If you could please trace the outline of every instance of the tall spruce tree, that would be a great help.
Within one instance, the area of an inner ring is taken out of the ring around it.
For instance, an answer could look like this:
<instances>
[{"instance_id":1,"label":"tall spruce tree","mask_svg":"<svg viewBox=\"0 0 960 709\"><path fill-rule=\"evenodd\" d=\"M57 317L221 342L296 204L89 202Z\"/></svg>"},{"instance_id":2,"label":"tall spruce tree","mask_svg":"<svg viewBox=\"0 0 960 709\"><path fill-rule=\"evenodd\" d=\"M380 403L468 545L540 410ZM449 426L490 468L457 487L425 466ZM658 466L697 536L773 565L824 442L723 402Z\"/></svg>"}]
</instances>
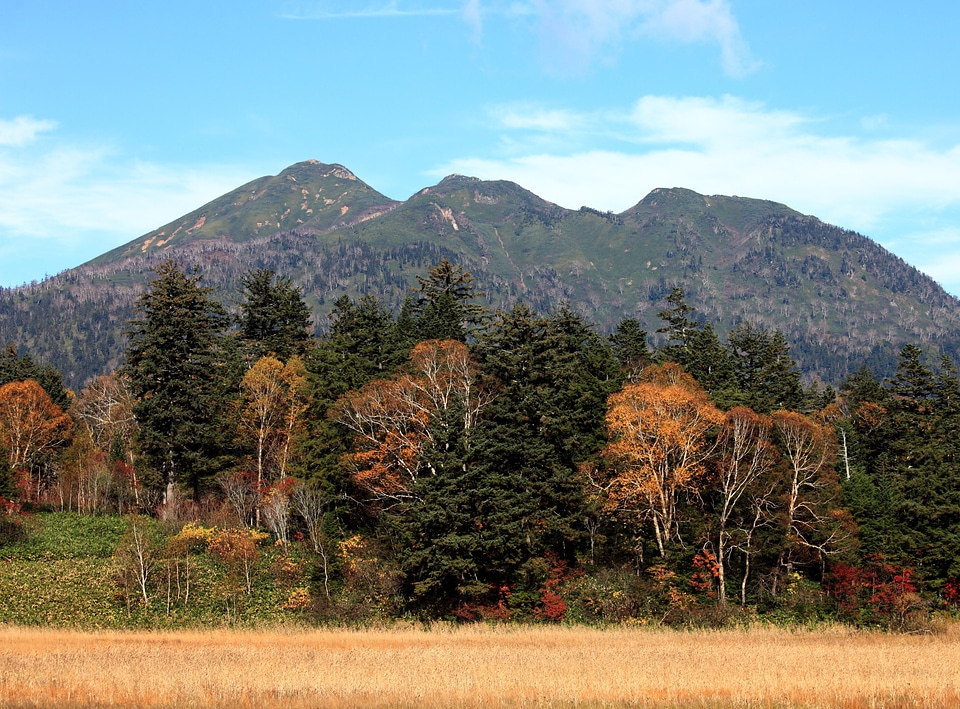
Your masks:
<instances>
[{"instance_id":1,"label":"tall spruce tree","mask_svg":"<svg viewBox=\"0 0 960 709\"><path fill-rule=\"evenodd\" d=\"M686 368L688 357L691 351L691 341L695 334L703 325L702 321L694 317L694 308L686 304L684 288L674 287L666 299L670 306L656 315L664 321L664 326L658 329L657 333L665 335L668 342L658 350L657 357L660 362L671 361L677 363Z\"/></svg>"},{"instance_id":2,"label":"tall spruce tree","mask_svg":"<svg viewBox=\"0 0 960 709\"><path fill-rule=\"evenodd\" d=\"M475 291L474 278L470 273L444 259L429 271L426 277L418 277L420 288L412 300L412 308L416 335L419 340L435 339L439 340L452 339L465 342L469 333L482 323L486 310L472 300L484 294Z\"/></svg>"},{"instance_id":3,"label":"tall spruce tree","mask_svg":"<svg viewBox=\"0 0 960 709\"><path fill-rule=\"evenodd\" d=\"M518 516L529 557L551 551L570 559L584 535L585 501L579 466L595 461L605 440L604 423L607 395L621 386L620 370L607 342L591 330L583 320L565 308L547 317L538 317L521 303L510 312L501 314L490 329L479 338L476 349L481 368L498 392L477 432L477 463L504 476L504 490L512 490L519 483L529 501L511 512ZM512 513L503 507L502 514Z\"/></svg>"},{"instance_id":4,"label":"tall spruce tree","mask_svg":"<svg viewBox=\"0 0 960 709\"><path fill-rule=\"evenodd\" d=\"M792 357L785 336L778 330L772 332L750 323L741 323L728 335L728 345L733 357L737 385L742 394L742 403L759 413L770 413L775 410L802 410L805 398L798 367Z\"/></svg>"},{"instance_id":5,"label":"tall spruce tree","mask_svg":"<svg viewBox=\"0 0 960 709\"><path fill-rule=\"evenodd\" d=\"M24 381L31 379L37 381L50 397L54 404L66 410L70 403L70 397L64 385L63 379L59 372L48 364L38 364L28 355L19 355L16 345L10 344L0 352L0 385L13 381Z\"/></svg>"},{"instance_id":6,"label":"tall spruce tree","mask_svg":"<svg viewBox=\"0 0 960 709\"><path fill-rule=\"evenodd\" d=\"M896 375L891 384L890 414L885 421L885 446L876 464L880 470L891 470L893 492L890 496L895 514L897 536L890 541L889 554L917 567L926 581L936 588L951 579L960 578L960 442L956 439L960 419L960 386L953 363L945 360L943 372L936 373L924 362L922 351L913 344L902 349Z\"/></svg>"},{"instance_id":7,"label":"tall spruce tree","mask_svg":"<svg viewBox=\"0 0 960 709\"><path fill-rule=\"evenodd\" d=\"M271 353L285 363L292 355L303 355L311 341L310 311L303 299L302 293L288 278L276 275L273 270L259 269L248 273L241 277L243 299L240 305L239 334L253 360Z\"/></svg>"},{"instance_id":8,"label":"tall spruce tree","mask_svg":"<svg viewBox=\"0 0 960 709\"><path fill-rule=\"evenodd\" d=\"M185 274L175 262L168 261L155 268L156 278L138 300L136 308L137 318L130 322L129 340L123 372L129 379L131 393L135 396L134 414L138 423L137 444L143 461L160 476L167 501L171 500L178 485L186 486L198 498L205 481L226 464L224 446L229 427L223 425L223 414L231 408L227 403L232 383L227 375L231 371L222 342L229 320L225 309L211 297L212 289L203 286L197 268Z\"/></svg>"}]
</instances>

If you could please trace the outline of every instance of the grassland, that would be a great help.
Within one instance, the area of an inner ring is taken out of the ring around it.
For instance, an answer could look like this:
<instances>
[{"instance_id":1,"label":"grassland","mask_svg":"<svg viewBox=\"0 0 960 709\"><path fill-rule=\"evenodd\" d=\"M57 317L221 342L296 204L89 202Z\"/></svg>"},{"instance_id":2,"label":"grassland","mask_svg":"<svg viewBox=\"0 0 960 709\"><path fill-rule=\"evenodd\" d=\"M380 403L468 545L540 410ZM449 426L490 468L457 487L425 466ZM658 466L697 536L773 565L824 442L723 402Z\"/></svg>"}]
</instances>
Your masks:
<instances>
[{"instance_id":1,"label":"grassland","mask_svg":"<svg viewBox=\"0 0 960 709\"><path fill-rule=\"evenodd\" d=\"M926 636L889 635L839 629L813 632L770 629L682 632L642 629L597 629L517 626L349 631L103 632L99 633L0 627L0 707L457 707L658 707L716 709L731 707L821 707L827 709L946 708L960 706L960 631L952 629Z\"/></svg>"}]
</instances>

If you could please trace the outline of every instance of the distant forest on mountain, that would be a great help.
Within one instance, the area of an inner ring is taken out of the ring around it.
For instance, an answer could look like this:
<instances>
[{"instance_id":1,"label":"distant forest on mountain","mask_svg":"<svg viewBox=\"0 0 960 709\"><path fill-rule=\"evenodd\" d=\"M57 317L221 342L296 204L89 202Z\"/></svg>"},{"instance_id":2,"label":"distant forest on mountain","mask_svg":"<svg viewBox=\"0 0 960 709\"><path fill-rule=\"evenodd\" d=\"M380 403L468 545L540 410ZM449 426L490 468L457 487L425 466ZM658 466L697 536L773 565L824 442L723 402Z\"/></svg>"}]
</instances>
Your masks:
<instances>
[{"instance_id":1,"label":"distant forest on mountain","mask_svg":"<svg viewBox=\"0 0 960 709\"><path fill-rule=\"evenodd\" d=\"M519 303L544 316L564 307L608 336L623 319L637 319L655 347L665 345L658 316L674 288L683 289L686 304L723 339L746 323L783 334L806 381L836 385L865 365L882 378L893 376L904 344L921 346L931 367L943 356L960 357L960 302L926 276L864 236L825 223L775 202L737 197L707 196L679 188L655 190L629 209L617 214L589 208L565 209L540 198L515 183L451 176L401 202L383 196L342 166L308 161L243 186L90 262L38 283L0 291L0 344L17 343L19 351L56 368L74 392L119 366L127 346L124 331L154 269L170 258L200 269L217 299L236 316L244 273L267 268L288 279L301 291L310 311L313 334L329 334L337 299L373 296L395 317L425 271L445 258L472 272L478 286L476 301L492 310L510 311Z\"/></svg>"},{"instance_id":2,"label":"distant forest on mountain","mask_svg":"<svg viewBox=\"0 0 960 709\"><path fill-rule=\"evenodd\" d=\"M653 312L603 325L541 285L535 299L512 291L512 304L495 310L469 267L444 257L417 268L437 247L391 251L396 274L368 270L364 246L336 244L338 268L312 268L319 290L263 266L238 273L236 294L224 293L208 275L226 250L213 243L203 270L138 255L145 272L109 291L89 284L119 275L104 265L4 294L6 307L26 317L47 299L68 301L103 333L120 332L110 347L86 354L104 367L74 395L51 361L11 345L0 356L0 555L18 571L0 582L0 597L20 598L56 554L40 553L44 530L79 515L115 519L89 559L62 562L90 574L80 587L110 586L108 622L84 605L105 624L225 621L292 614L318 622L355 622L394 618L717 624L759 617L782 623L825 619L906 630L926 628L937 613L957 613L960 593L960 380L954 357L937 350L950 336L933 330L898 348L890 375L863 365L829 385L803 374L787 331L745 318L721 330L709 317L709 297L692 306L685 289L664 278ZM826 291L810 321L875 317L842 308L838 289L861 288L845 273L868 273L858 282L931 288L906 267L900 274L873 274L869 253L823 272L828 256L802 256L806 270L779 273L777 256L760 241L735 267L786 284L785 294L812 287ZM786 221L778 233L779 249L796 249L839 232L813 224L802 238ZM0 622L35 622L26 606L0 600ZM133 302L128 321L113 323L122 310L102 300L124 288ZM336 279L353 264L375 281L365 290L353 274L349 294ZM695 253L668 255L693 272L708 268ZM585 212L579 218L613 223L631 218ZM315 306L329 308L328 324L318 329ZM948 308L948 297L930 288L925 296ZM63 333L65 347L77 346L77 334Z\"/></svg>"}]
</instances>

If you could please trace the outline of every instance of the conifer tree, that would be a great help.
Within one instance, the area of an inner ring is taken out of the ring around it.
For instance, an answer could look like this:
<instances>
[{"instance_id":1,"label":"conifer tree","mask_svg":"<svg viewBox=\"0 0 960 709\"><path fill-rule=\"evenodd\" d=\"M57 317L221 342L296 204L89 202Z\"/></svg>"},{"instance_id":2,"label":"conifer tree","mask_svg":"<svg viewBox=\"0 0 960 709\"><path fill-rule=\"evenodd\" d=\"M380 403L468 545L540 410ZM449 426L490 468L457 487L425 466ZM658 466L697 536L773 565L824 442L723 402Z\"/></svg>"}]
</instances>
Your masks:
<instances>
[{"instance_id":1,"label":"conifer tree","mask_svg":"<svg viewBox=\"0 0 960 709\"><path fill-rule=\"evenodd\" d=\"M16 345L10 344L0 352L0 385L15 381L25 381L31 379L37 381L46 392L53 403L65 410L70 406L70 397L64 385L63 379L59 372L48 364L38 364L28 355L19 355Z\"/></svg>"},{"instance_id":2,"label":"conifer tree","mask_svg":"<svg viewBox=\"0 0 960 709\"><path fill-rule=\"evenodd\" d=\"M694 335L702 326L702 322L694 317L694 308L686 303L684 290L680 287L674 287L666 299L670 306L656 315L664 321L664 326L656 330L660 334L665 335L668 341L658 352L658 360L662 362L669 361L677 363L686 368L688 357L691 351L691 341Z\"/></svg>"},{"instance_id":3,"label":"conifer tree","mask_svg":"<svg viewBox=\"0 0 960 709\"><path fill-rule=\"evenodd\" d=\"M960 419L960 387L952 362L943 361L944 370L936 374L924 363L922 351L913 344L902 349L896 375L890 386L893 396L884 429L885 445L876 464L880 470L890 469L892 473L890 497L895 516L895 534L888 546L888 554L898 560L909 560L926 580L936 588L950 579L960 577L960 444L956 436Z\"/></svg>"},{"instance_id":4,"label":"conifer tree","mask_svg":"<svg viewBox=\"0 0 960 709\"><path fill-rule=\"evenodd\" d=\"M504 514L530 515L521 520L529 555L536 556L548 549L570 558L582 537L585 500L579 466L596 461L605 439L603 426L607 395L621 386L621 377L607 342L593 332L583 320L565 308L548 317L538 317L521 303L510 312L501 314L478 341L476 351L483 372L490 378L499 394L487 409L485 421L479 428L478 463L521 483L530 501L513 511L503 509ZM503 489L512 489L510 482Z\"/></svg>"},{"instance_id":5,"label":"conifer tree","mask_svg":"<svg viewBox=\"0 0 960 709\"><path fill-rule=\"evenodd\" d=\"M273 270L260 269L249 272L240 278L243 290L239 323L240 327L239 336L246 346L254 360L271 353L284 363L292 356L304 354L311 339L309 309L303 299L301 291L293 285L289 278L277 276Z\"/></svg>"},{"instance_id":6,"label":"conifer tree","mask_svg":"<svg viewBox=\"0 0 960 709\"><path fill-rule=\"evenodd\" d=\"M790 353L786 339L781 331L770 332L763 328L749 323L741 323L728 336L729 348L733 356L737 384L742 394L742 404L759 413L770 413L775 410L800 410L803 406L805 397L800 378L800 372Z\"/></svg>"},{"instance_id":7,"label":"conifer tree","mask_svg":"<svg viewBox=\"0 0 960 709\"><path fill-rule=\"evenodd\" d=\"M440 263L429 271L426 277L418 277L420 288L412 303L413 316L416 323L416 332L418 340L435 340L453 339L465 342L469 332L481 324L486 310L480 305L471 301L484 294L475 291L473 275L444 258Z\"/></svg>"},{"instance_id":8,"label":"conifer tree","mask_svg":"<svg viewBox=\"0 0 960 709\"><path fill-rule=\"evenodd\" d=\"M172 500L177 484L188 486L197 498L205 481L224 465L225 441L231 429L222 423L233 382L227 378L228 364L222 344L229 317L223 307L212 298L212 289L202 286L197 268L185 274L175 262L168 261L155 268L156 278L138 300L135 319L130 323L128 347L123 372L129 379L130 389L135 399L134 412L138 425L137 441L142 460L162 477L166 501Z\"/></svg>"}]
</instances>

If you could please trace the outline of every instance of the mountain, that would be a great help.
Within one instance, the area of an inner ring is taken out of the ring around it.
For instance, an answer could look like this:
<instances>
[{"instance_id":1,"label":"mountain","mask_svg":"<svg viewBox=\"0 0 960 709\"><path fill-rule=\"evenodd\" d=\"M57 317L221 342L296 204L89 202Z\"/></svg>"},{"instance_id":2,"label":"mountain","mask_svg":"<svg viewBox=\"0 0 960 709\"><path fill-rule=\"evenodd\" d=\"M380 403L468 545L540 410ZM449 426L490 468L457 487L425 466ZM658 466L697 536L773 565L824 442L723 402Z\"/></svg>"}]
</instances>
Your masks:
<instances>
[{"instance_id":1,"label":"mountain","mask_svg":"<svg viewBox=\"0 0 960 709\"><path fill-rule=\"evenodd\" d=\"M200 267L206 284L217 287L226 305L235 308L238 279L250 268L271 268L295 281L314 310L318 332L325 329L332 302L341 295L373 294L395 308L416 284L416 277L445 257L473 272L490 308L508 307L520 298L540 312L564 302L606 331L624 317L637 317L656 340L664 298L676 286L684 287L688 303L722 334L743 320L784 331L805 374L835 383L864 363L882 375L891 373L901 346L913 342L933 353L960 355L960 302L926 276L867 238L766 200L701 195L686 189L656 189L622 214L559 207L510 182L451 176L400 203L383 196L342 166L309 161L252 182L87 263L36 284L0 291L0 344L13 341L29 354L60 369L72 388L120 363L124 342L123 331L155 265L168 258Z\"/></svg>"}]
</instances>

